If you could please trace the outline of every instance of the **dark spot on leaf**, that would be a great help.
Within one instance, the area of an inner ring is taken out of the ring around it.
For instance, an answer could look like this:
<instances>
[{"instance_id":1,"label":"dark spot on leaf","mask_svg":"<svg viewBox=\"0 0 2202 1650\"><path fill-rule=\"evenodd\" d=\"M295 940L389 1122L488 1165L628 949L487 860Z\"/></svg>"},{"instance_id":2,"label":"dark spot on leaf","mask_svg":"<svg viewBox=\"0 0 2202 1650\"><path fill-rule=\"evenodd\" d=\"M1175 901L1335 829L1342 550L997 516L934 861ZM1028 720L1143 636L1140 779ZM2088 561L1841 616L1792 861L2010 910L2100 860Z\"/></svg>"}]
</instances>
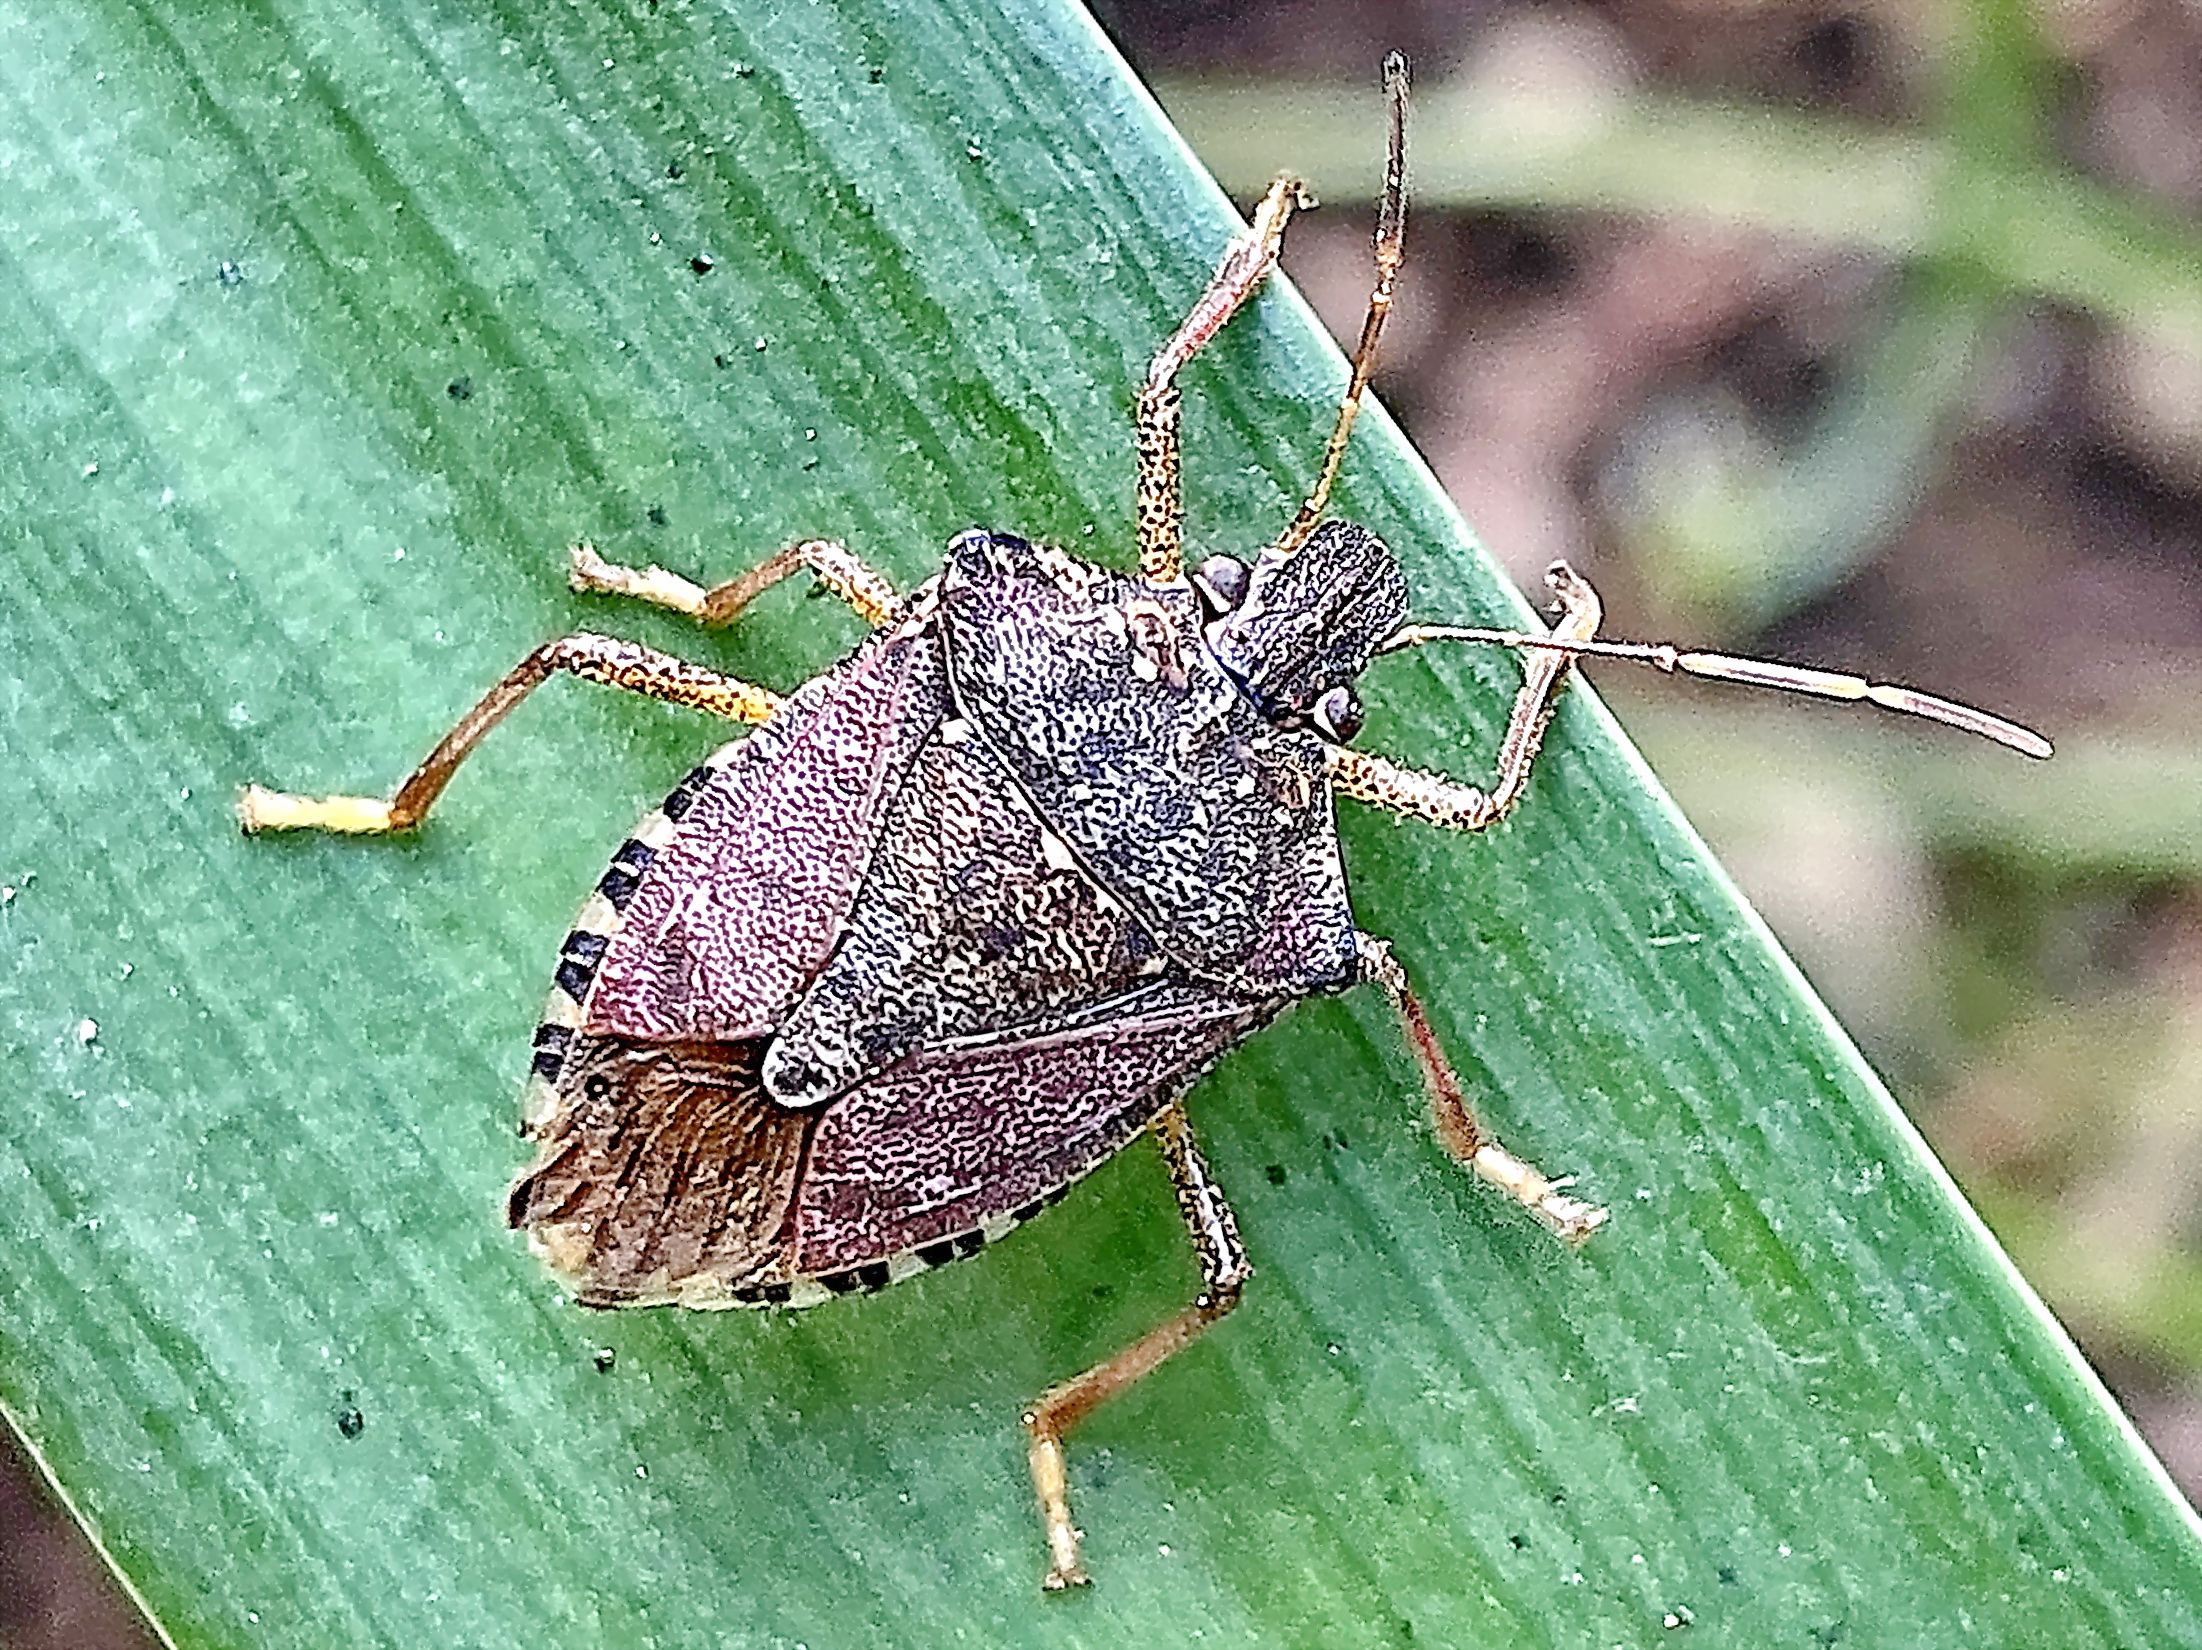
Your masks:
<instances>
[{"instance_id":1,"label":"dark spot on leaf","mask_svg":"<svg viewBox=\"0 0 2202 1650\"><path fill-rule=\"evenodd\" d=\"M462 375L448 382L446 389L447 396L455 402L463 402L471 399L473 388L470 376Z\"/></svg>"}]
</instances>

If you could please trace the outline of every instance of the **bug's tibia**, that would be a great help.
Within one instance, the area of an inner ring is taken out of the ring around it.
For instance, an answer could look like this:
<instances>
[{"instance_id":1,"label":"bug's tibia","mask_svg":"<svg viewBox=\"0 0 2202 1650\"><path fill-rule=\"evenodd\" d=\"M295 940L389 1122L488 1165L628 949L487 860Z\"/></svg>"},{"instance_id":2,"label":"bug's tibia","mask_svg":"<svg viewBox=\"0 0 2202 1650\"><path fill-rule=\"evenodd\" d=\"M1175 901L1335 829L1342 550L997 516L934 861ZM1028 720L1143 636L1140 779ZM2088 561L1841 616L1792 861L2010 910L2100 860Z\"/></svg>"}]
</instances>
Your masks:
<instances>
[{"instance_id":1,"label":"bug's tibia","mask_svg":"<svg viewBox=\"0 0 2202 1650\"><path fill-rule=\"evenodd\" d=\"M1573 1245L1586 1239L1608 1220L1607 1210L1566 1194L1567 1181L1552 1179L1503 1148L1485 1132L1463 1092L1458 1079L1403 971L1383 940L1357 932L1356 949L1361 978L1382 988L1398 1013L1410 1045L1424 1072L1437 1133L1447 1151L1485 1180L1505 1191L1551 1232Z\"/></svg>"}]
</instances>

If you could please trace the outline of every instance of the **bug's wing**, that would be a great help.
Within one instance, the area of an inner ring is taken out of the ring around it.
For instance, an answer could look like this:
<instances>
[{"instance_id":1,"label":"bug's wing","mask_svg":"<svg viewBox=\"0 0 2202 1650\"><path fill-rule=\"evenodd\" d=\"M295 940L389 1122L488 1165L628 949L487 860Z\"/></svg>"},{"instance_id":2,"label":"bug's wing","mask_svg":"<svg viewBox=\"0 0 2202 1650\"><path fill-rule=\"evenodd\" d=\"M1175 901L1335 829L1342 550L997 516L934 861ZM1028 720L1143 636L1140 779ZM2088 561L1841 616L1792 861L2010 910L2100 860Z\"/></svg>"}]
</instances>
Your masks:
<instances>
[{"instance_id":1,"label":"bug's wing","mask_svg":"<svg viewBox=\"0 0 2202 1650\"><path fill-rule=\"evenodd\" d=\"M1098 882L1142 917L1166 953L1190 972L1252 996L1293 995L1341 987L1354 977L1353 929L1320 740L1271 726L1223 675L1200 634L1197 608L1189 591L1144 586L1069 556L1000 535L967 534L955 544L941 588L944 642L955 704L1000 752L1023 790Z\"/></svg>"},{"instance_id":2,"label":"bug's wing","mask_svg":"<svg viewBox=\"0 0 2202 1650\"><path fill-rule=\"evenodd\" d=\"M510 1190L506 1215L586 1304L603 1306L676 1302L693 1306L736 1305L732 1291L765 1276L784 1276L790 1259L788 1219L815 1113L783 1108L765 1096L758 1075L760 1044L661 1044L583 1035L569 1053L559 1080L557 1105L530 1131L542 1142L538 1159Z\"/></svg>"},{"instance_id":3,"label":"bug's wing","mask_svg":"<svg viewBox=\"0 0 2202 1650\"><path fill-rule=\"evenodd\" d=\"M1042 822L991 745L976 736L937 740L918 753L882 816L871 866L830 961L774 1033L764 1063L768 1091L788 1104L814 1104L844 1094L919 1048L966 1036L1036 1030L1063 1023L1160 976L1164 965L1153 938L1127 909L1050 845Z\"/></svg>"},{"instance_id":4,"label":"bug's wing","mask_svg":"<svg viewBox=\"0 0 2202 1650\"><path fill-rule=\"evenodd\" d=\"M872 1288L968 1253L1032 1214L1127 1142L1227 1050L1269 1020L1282 1004L1234 1000L1201 986L1169 981L1121 996L1047 1032L969 1038L919 1051L825 1108L782 1107L763 1092L760 1042L666 1044L583 1033L568 1052L550 1111L530 1129L542 1150L509 1193L507 1216L584 1304L601 1307L671 1304L705 1308L813 1301L854 1288Z\"/></svg>"},{"instance_id":5,"label":"bug's wing","mask_svg":"<svg viewBox=\"0 0 2202 1650\"><path fill-rule=\"evenodd\" d=\"M765 1035L829 958L872 855L881 811L914 753L932 733L947 702L936 642L921 618L872 639L835 670L805 686L763 728L725 750L671 797L661 817L637 833L649 856L607 935L583 1000L587 1030L655 1040L733 1041Z\"/></svg>"},{"instance_id":6,"label":"bug's wing","mask_svg":"<svg viewBox=\"0 0 2202 1650\"><path fill-rule=\"evenodd\" d=\"M979 1037L921 1050L826 1108L812 1138L794 1209L795 1265L806 1276L839 1272L913 1252L931 1264L968 1250L954 1239L995 1235L1118 1150L1232 1046L1270 1019L1282 1004L1233 999L1203 986L1168 982L1096 1006L1081 1022L1042 1034Z\"/></svg>"}]
</instances>

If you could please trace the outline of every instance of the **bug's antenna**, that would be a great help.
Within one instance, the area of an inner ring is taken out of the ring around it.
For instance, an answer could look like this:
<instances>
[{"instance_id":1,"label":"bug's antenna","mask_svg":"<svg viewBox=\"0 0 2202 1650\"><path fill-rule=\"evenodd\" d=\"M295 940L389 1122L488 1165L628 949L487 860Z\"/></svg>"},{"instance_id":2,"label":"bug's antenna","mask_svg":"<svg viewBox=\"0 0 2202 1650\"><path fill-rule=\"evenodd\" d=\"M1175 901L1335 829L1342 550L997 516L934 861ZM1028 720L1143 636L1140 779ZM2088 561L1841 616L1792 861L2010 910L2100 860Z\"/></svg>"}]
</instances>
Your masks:
<instances>
[{"instance_id":1,"label":"bug's antenna","mask_svg":"<svg viewBox=\"0 0 2202 1650\"><path fill-rule=\"evenodd\" d=\"M1295 553L1313 532L1327 505L1366 388L1375 366L1378 341L1391 308L1402 259L1406 214L1405 171L1405 125L1410 73L1405 56L1394 50L1383 62L1383 81L1389 104L1389 135L1384 187L1375 232L1375 281L1354 356L1350 383L1341 403L1316 484L1289 525L1266 554L1280 557Z\"/></svg>"},{"instance_id":2,"label":"bug's antenna","mask_svg":"<svg viewBox=\"0 0 2202 1650\"><path fill-rule=\"evenodd\" d=\"M2052 743L2030 729L1970 706L1943 699L1906 686L1874 682L1860 676L1706 651L1684 651L1670 644L1570 639L1503 629L1438 625L1417 625L1402 627L1377 648L1380 654L1435 641L1464 641L1562 652L1574 658L1587 655L1628 659L1649 664L1663 671L1775 689L1842 701L1869 702L1898 713L1916 716L1983 737L2036 759L2048 759L2053 753Z\"/></svg>"}]
</instances>

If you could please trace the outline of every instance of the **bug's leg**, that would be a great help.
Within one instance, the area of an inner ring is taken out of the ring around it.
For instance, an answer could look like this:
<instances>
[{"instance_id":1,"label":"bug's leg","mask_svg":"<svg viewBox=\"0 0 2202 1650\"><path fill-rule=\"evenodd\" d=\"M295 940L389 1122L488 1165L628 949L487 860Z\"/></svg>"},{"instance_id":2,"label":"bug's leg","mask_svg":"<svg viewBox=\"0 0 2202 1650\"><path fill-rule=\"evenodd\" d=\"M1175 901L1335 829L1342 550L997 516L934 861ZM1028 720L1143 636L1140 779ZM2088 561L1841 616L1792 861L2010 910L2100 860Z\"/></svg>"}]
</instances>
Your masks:
<instances>
[{"instance_id":1,"label":"bug's leg","mask_svg":"<svg viewBox=\"0 0 2202 1650\"><path fill-rule=\"evenodd\" d=\"M239 819L247 832L306 828L360 834L403 832L416 826L482 738L534 689L558 671L754 725L767 721L781 701L770 691L629 641L582 632L542 645L499 681L444 737L388 800L350 797L310 798L248 786L239 800Z\"/></svg>"},{"instance_id":2,"label":"bug's leg","mask_svg":"<svg viewBox=\"0 0 2202 1650\"><path fill-rule=\"evenodd\" d=\"M569 580L574 590L628 596L682 613L710 628L726 624L763 591L804 568L875 628L890 624L901 616L902 602L890 582L836 541L814 540L791 545L745 573L707 588L654 565L638 569L606 562L588 542L571 547Z\"/></svg>"},{"instance_id":3,"label":"bug's leg","mask_svg":"<svg viewBox=\"0 0 2202 1650\"><path fill-rule=\"evenodd\" d=\"M1404 972L1383 941L1365 934L1355 935L1362 980L1378 985L1392 1002L1427 1081L1438 1137L1451 1155L1522 1204L1551 1231L1571 1244L1582 1242L1607 1221L1607 1210L1565 1194L1566 1181L1555 1181L1507 1151L1482 1128Z\"/></svg>"},{"instance_id":4,"label":"bug's leg","mask_svg":"<svg viewBox=\"0 0 2202 1650\"><path fill-rule=\"evenodd\" d=\"M1314 205L1313 197L1298 178L1281 174L1256 208L1247 234L1231 243L1206 289L1172 337L1157 351L1138 397L1135 419L1137 478L1135 509L1141 573L1152 584L1174 584L1182 574L1182 509L1179 393L1174 382L1178 372L1254 294L1276 263L1284 229L1296 209Z\"/></svg>"},{"instance_id":5,"label":"bug's leg","mask_svg":"<svg viewBox=\"0 0 2202 1650\"><path fill-rule=\"evenodd\" d=\"M1329 746L1325 754L1332 785L1341 794L1446 828L1471 831L1484 829L1501 819L1520 799L1570 664L1567 654L1533 649L1524 660L1524 679L1500 745L1495 783L1488 792L1341 746ZM1603 612L1596 591L1563 563L1553 563L1546 576L1563 609L1551 633L1558 639L1587 641L1594 637Z\"/></svg>"},{"instance_id":6,"label":"bug's leg","mask_svg":"<svg viewBox=\"0 0 2202 1650\"><path fill-rule=\"evenodd\" d=\"M1181 1104L1172 1104L1151 1125L1162 1147L1181 1213L1195 1247L1203 1284L1191 1305L1109 1359L1045 1392L1022 1416L1030 1438L1029 1456L1051 1556L1043 1585L1051 1591L1088 1583L1080 1558L1080 1536L1070 1516L1063 1436L1086 1415L1154 1370L1236 1306L1251 1272L1231 1211L1195 1144Z\"/></svg>"}]
</instances>

